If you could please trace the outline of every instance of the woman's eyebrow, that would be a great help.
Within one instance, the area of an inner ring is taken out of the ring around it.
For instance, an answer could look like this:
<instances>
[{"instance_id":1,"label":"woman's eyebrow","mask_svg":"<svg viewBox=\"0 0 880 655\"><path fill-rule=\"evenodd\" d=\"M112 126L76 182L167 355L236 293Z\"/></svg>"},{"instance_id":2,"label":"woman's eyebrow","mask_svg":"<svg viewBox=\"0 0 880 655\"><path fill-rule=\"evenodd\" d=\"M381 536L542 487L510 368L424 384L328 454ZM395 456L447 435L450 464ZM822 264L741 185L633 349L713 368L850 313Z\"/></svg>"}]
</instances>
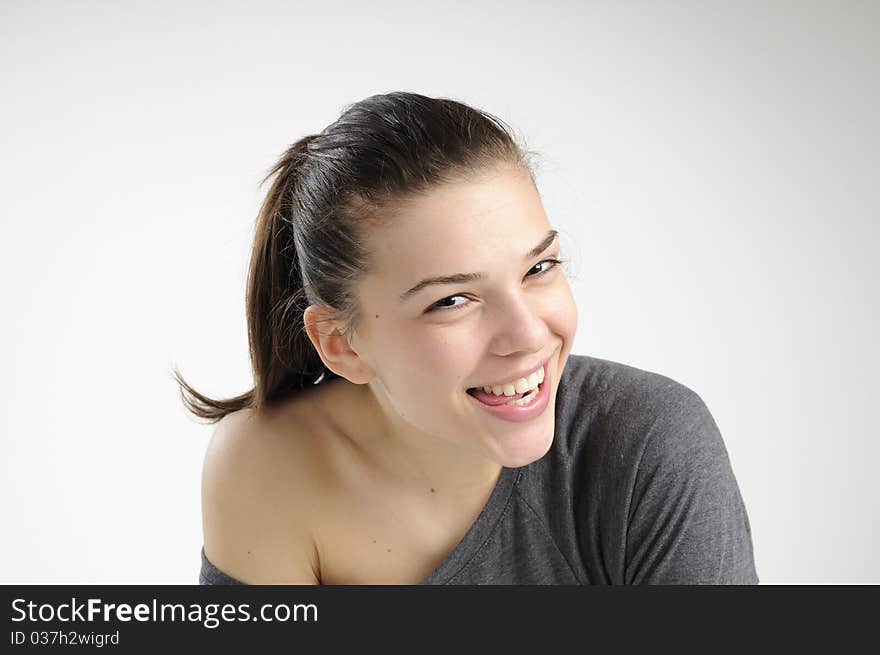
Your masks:
<instances>
[{"instance_id":1,"label":"woman's eyebrow","mask_svg":"<svg viewBox=\"0 0 880 655\"><path fill-rule=\"evenodd\" d=\"M485 273L459 273L455 274L425 278L409 289L400 295L400 302L404 302L418 292L429 286L434 285L460 284L470 282L484 280L489 276ZM551 229L542 241L533 248L525 255L524 259L529 260L539 255L547 249L553 243L557 236L558 232Z\"/></svg>"}]
</instances>

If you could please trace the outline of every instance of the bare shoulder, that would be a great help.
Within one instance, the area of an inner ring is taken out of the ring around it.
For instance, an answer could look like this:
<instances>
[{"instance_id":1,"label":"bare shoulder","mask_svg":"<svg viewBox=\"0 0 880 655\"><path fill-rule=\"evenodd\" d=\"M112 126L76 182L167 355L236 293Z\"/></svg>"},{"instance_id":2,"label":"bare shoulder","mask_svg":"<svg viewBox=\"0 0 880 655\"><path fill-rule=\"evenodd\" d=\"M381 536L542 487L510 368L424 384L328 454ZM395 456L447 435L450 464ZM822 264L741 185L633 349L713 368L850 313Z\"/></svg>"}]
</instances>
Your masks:
<instances>
[{"instance_id":1,"label":"bare shoulder","mask_svg":"<svg viewBox=\"0 0 880 655\"><path fill-rule=\"evenodd\" d=\"M315 447L316 435L310 430L308 417L298 403L286 403L283 407L270 411L241 410L227 415L216 425L205 454L202 476L202 514L205 552L209 560L228 575L248 584L320 584L320 563L314 535L317 501L322 480L321 458Z\"/></svg>"}]
</instances>

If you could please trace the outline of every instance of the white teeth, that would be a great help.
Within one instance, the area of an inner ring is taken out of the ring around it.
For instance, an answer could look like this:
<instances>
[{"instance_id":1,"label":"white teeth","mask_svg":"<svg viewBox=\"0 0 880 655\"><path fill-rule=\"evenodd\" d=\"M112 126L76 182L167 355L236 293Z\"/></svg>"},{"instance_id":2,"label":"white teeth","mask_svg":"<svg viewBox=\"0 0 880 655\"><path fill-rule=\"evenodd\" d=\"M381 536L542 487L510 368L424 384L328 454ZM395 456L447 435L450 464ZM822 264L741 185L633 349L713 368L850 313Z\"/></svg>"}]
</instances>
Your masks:
<instances>
[{"instance_id":1,"label":"white teeth","mask_svg":"<svg viewBox=\"0 0 880 655\"><path fill-rule=\"evenodd\" d=\"M483 391L497 395L504 395L511 396L518 393L522 393L530 389L535 389L539 384L543 382L545 373L543 366L526 378L521 378L512 383L504 385L498 385L490 387L482 387Z\"/></svg>"},{"instance_id":2,"label":"white teeth","mask_svg":"<svg viewBox=\"0 0 880 655\"><path fill-rule=\"evenodd\" d=\"M522 393L533 387L531 386L529 379L521 378L515 382L514 387L516 393ZM537 378L535 375L535 382Z\"/></svg>"},{"instance_id":3,"label":"white teeth","mask_svg":"<svg viewBox=\"0 0 880 655\"><path fill-rule=\"evenodd\" d=\"M526 396L515 400L511 400L505 403L505 405L525 406L534 403L538 395L537 391Z\"/></svg>"}]
</instances>

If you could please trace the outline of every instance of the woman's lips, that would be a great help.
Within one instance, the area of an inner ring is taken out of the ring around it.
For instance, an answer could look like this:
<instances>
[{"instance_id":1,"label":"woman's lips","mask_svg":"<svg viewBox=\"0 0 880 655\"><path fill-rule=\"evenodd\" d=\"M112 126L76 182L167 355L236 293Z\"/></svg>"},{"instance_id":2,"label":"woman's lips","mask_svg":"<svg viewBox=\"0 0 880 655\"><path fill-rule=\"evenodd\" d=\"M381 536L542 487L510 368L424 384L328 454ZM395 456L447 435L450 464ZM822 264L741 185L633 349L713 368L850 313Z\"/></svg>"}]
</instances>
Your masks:
<instances>
[{"instance_id":1,"label":"woman's lips","mask_svg":"<svg viewBox=\"0 0 880 655\"><path fill-rule=\"evenodd\" d=\"M492 404L484 403L472 393L476 406L482 411L491 415L496 418L511 422L523 422L530 421L542 415L549 405L551 394L553 394L553 371L548 358L548 362L545 366L545 378L539 386L538 391L527 405L508 405L512 397L506 396L492 396L492 402L501 404Z\"/></svg>"}]
</instances>

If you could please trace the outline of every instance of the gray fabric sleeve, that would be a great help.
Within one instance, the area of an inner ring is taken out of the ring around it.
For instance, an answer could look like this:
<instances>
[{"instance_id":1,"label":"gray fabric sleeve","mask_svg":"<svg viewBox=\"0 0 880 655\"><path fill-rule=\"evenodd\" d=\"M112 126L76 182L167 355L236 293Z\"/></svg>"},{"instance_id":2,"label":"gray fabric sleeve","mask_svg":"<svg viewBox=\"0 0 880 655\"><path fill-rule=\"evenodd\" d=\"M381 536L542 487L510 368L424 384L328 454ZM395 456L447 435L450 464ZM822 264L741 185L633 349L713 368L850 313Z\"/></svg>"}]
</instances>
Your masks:
<instances>
[{"instance_id":1,"label":"gray fabric sleeve","mask_svg":"<svg viewBox=\"0 0 880 655\"><path fill-rule=\"evenodd\" d=\"M629 526L626 539L626 584L693 584L743 585L760 583L754 564L750 524L721 434L706 405L697 393L683 387L683 392L658 415L651 425L634 482L629 511Z\"/></svg>"},{"instance_id":2,"label":"gray fabric sleeve","mask_svg":"<svg viewBox=\"0 0 880 655\"><path fill-rule=\"evenodd\" d=\"M228 575L220 570L207 558L203 546L201 552L201 567L199 575L199 585L243 585L245 584Z\"/></svg>"}]
</instances>

